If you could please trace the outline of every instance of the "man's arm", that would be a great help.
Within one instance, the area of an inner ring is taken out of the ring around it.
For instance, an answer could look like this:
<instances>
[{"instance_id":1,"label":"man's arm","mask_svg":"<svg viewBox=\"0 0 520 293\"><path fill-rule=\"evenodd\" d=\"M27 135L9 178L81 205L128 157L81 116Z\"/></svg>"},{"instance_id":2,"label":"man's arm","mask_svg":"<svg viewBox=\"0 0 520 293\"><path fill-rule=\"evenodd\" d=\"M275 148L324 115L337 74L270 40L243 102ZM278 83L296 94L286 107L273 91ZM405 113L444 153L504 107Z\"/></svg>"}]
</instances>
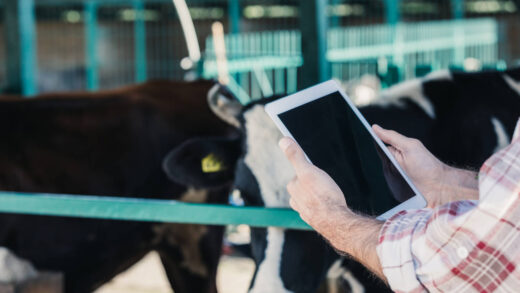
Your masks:
<instances>
[{"instance_id":1,"label":"man's arm","mask_svg":"<svg viewBox=\"0 0 520 293\"><path fill-rule=\"evenodd\" d=\"M329 215L336 220L328 226L320 226L318 233L324 236L335 249L342 253L347 254L362 264L385 282L387 282L386 278L383 273L382 268L376 250L378 243L378 239L380 231L383 225L383 222L368 217L360 216L348 210L337 215Z\"/></svg>"},{"instance_id":2,"label":"man's arm","mask_svg":"<svg viewBox=\"0 0 520 293\"><path fill-rule=\"evenodd\" d=\"M280 141L280 146L295 169L296 176L287 186L289 192L292 196L290 202L292 208L299 212L300 216L319 233L323 236L338 250L350 255L368 268L379 277L386 281L376 250L379 240L379 236L383 223L372 218L355 214L348 208L343 193L329 175L307 161L301 148L291 139L285 138ZM388 131L376 126L373 130L386 142L392 144L391 152L408 174L413 174L412 179L426 198L431 208L455 200L478 198L476 173L449 167L438 160L426 150L424 146L415 140L407 138L393 131Z\"/></svg>"}]
</instances>

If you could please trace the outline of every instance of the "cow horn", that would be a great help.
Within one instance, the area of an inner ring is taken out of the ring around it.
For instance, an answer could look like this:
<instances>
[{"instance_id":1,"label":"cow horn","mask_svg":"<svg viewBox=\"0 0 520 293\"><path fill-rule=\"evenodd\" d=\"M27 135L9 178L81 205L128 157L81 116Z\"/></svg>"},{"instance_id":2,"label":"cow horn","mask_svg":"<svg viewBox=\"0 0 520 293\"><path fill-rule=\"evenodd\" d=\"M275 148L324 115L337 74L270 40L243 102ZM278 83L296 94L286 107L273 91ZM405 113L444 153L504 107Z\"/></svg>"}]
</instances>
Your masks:
<instances>
[{"instance_id":1,"label":"cow horn","mask_svg":"<svg viewBox=\"0 0 520 293\"><path fill-rule=\"evenodd\" d=\"M238 118L242 110L242 106L236 99L230 98L223 94L224 91L228 92L222 85L217 84L211 88L208 93L208 103L211 110L221 119L229 124L238 128L240 127L240 123Z\"/></svg>"}]
</instances>

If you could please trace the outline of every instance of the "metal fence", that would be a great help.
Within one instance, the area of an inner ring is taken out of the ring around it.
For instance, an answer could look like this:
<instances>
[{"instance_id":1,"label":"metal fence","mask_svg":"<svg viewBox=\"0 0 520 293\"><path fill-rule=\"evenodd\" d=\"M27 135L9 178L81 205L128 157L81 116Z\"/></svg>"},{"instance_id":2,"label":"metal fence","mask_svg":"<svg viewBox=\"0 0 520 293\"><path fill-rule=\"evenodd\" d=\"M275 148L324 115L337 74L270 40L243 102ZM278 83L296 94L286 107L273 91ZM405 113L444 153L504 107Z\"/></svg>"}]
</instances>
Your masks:
<instances>
[{"instance_id":1,"label":"metal fence","mask_svg":"<svg viewBox=\"0 0 520 293\"><path fill-rule=\"evenodd\" d=\"M498 54L498 23L492 18L479 18L464 20L445 20L414 23L401 23L391 26L382 24L351 27L338 27L330 29L327 36L327 52L326 59L330 64L329 76L341 80L359 78L365 74L384 75L390 66L395 66L401 70L399 78L409 79L424 73L419 70L427 67L428 71L449 67L456 64L461 65L470 58L482 64L500 64ZM275 31L256 33L230 34L224 37L227 59L227 67L230 80L230 87L243 103L275 94L285 94L297 91L298 70L304 63L301 45L301 35L299 31ZM217 78L218 72L213 37L207 37L203 66L203 78Z\"/></svg>"},{"instance_id":2,"label":"metal fence","mask_svg":"<svg viewBox=\"0 0 520 293\"><path fill-rule=\"evenodd\" d=\"M16 1L0 0L0 12L4 11L7 3L16 3L20 14L21 32L25 46L13 46L22 51L18 56L0 45L0 84L13 83L8 79L15 75L23 76L23 90L26 94L60 90L93 90L109 88L156 78L185 79L191 64L185 58L188 54L182 28L176 11L170 0L22 0ZM359 61L350 61L349 43L338 45L341 37L334 38L329 35L355 34L363 30L369 34L358 33L362 42L375 39L377 29L391 32L382 39L399 42L400 24L445 20L493 16L496 22L497 48L491 55L510 64L520 53L515 29L520 27L515 3L510 0L369 0L327 0L326 14L329 22L328 48L337 51L337 46L343 46L344 62L332 62L328 75L344 79L356 78L360 73L375 73L378 67L374 59ZM248 43L238 44L239 40L250 42L260 42L265 48L274 45L261 42L274 42L286 33L293 40L302 40L297 34L302 27L315 25L312 19L306 19L303 2L295 0L286 1L272 0L189 0L187 4L197 32L202 49L212 58L209 38L211 24L215 21L223 22L227 32L241 35L228 45L229 51L236 51L237 46L248 47ZM273 79L273 93L289 92L299 87L302 74L292 67L285 67L284 72L272 68L272 58L263 69L264 73L235 74L234 79L249 96L257 97L263 91L269 93L269 89L258 85L257 80ZM413 69L418 65L430 65L434 68L445 68L451 65L461 66L460 58L455 58L455 65L437 59L447 60L439 54L424 54L411 58L403 56L401 61L387 60L390 64L399 66L402 78L414 77ZM6 68L16 58L29 61L19 72L13 71L8 75ZM7 30L5 13L0 13L0 43L7 44L4 34ZM467 48L463 55L467 56L484 54L477 49ZM214 68L204 65L207 70L203 75L212 77ZM428 24L418 25L426 31L418 31L419 36L429 29ZM36 29L33 37L29 31L32 24ZM453 46L457 46L457 38L452 38ZM495 62L488 57L482 63ZM291 44L291 49L300 46ZM328 55L338 55L330 51ZM31 67L31 55L34 60Z\"/></svg>"}]
</instances>

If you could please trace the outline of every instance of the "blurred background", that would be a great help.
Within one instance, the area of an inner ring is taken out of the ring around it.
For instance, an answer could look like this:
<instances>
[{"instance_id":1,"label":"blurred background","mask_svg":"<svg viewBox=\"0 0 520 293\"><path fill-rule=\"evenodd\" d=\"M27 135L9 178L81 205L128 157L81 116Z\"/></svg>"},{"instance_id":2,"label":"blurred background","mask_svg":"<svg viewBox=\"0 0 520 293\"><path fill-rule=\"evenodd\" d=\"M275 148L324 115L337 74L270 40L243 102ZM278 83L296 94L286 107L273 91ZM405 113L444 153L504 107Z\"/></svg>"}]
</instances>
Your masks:
<instances>
[{"instance_id":1,"label":"blurred background","mask_svg":"<svg viewBox=\"0 0 520 293\"><path fill-rule=\"evenodd\" d=\"M378 77L383 87L439 69L466 70L504 69L517 63L520 55L518 2L511 0L306 0L200 0L176 1L186 3L196 34L188 36L189 42L198 42L200 54L188 49L180 15L171 0L0 0L0 53L0 87L6 92L30 95L52 91L73 90L99 90L160 78L179 80L199 78L216 78L218 73L211 27L213 22L221 22L224 27L229 86L243 99L256 99L263 96L289 93L327 78L336 78L344 82L358 79L367 74Z\"/></svg>"}]
</instances>

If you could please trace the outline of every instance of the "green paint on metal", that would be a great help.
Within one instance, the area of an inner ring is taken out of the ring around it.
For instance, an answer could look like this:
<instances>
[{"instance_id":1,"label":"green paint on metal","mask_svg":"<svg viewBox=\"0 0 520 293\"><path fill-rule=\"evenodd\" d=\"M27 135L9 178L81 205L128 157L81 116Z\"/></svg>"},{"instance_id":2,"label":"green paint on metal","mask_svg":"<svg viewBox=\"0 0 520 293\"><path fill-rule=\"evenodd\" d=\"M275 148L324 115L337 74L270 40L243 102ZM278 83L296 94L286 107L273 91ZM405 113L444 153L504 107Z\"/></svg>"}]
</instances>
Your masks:
<instances>
[{"instance_id":1,"label":"green paint on metal","mask_svg":"<svg viewBox=\"0 0 520 293\"><path fill-rule=\"evenodd\" d=\"M218 225L231 225L244 224L256 227L264 227L273 226L304 230L311 230L310 226L303 222L295 211L289 209L254 207L239 207L223 205L186 203L170 200L157 200L128 198L70 195L24 193L11 192L0 192L0 212L9 213L55 216L90 218L120 220L183 223Z\"/></svg>"},{"instance_id":2,"label":"green paint on metal","mask_svg":"<svg viewBox=\"0 0 520 293\"><path fill-rule=\"evenodd\" d=\"M333 28L335 27L339 27L340 25L340 17L333 13L333 11L335 8L335 6L341 3L339 0L329 0L328 15L330 15L330 22L329 26Z\"/></svg>"},{"instance_id":3,"label":"green paint on metal","mask_svg":"<svg viewBox=\"0 0 520 293\"><path fill-rule=\"evenodd\" d=\"M94 91L99 89L99 66L97 50L98 38L97 6L97 2L93 1L86 1L84 7L85 21L84 25L85 25L86 52L87 90Z\"/></svg>"},{"instance_id":4,"label":"green paint on metal","mask_svg":"<svg viewBox=\"0 0 520 293\"><path fill-rule=\"evenodd\" d=\"M387 24L394 25L396 25L400 20L401 15L400 14L399 4L400 0L385 0L385 4L386 20Z\"/></svg>"},{"instance_id":5,"label":"green paint on metal","mask_svg":"<svg viewBox=\"0 0 520 293\"><path fill-rule=\"evenodd\" d=\"M465 14L464 5L464 0L451 0L452 10L452 15L453 19L463 19Z\"/></svg>"},{"instance_id":6,"label":"green paint on metal","mask_svg":"<svg viewBox=\"0 0 520 293\"><path fill-rule=\"evenodd\" d=\"M135 78L136 82L143 82L147 80L147 61L146 38L146 24L144 16L145 8L143 0L134 0L134 7L136 18L134 24L134 32L135 62Z\"/></svg>"},{"instance_id":7,"label":"green paint on metal","mask_svg":"<svg viewBox=\"0 0 520 293\"><path fill-rule=\"evenodd\" d=\"M236 34L240 32L240 22L241 18L240 1L238 0L228 0L228 11L229 19L228 17L229 23L229 32L233 34Z\"/></svg>"},{"instance_id":8,"label":"green paint on metal","mask_svg":"<svg viewBox=\"0 0 520 293\"><path fill-rule=\"evenodd\" d=\"M37 94L37 78L36 80L38 64L37 63L36 28L35 19L35 7L34 0L16 0L19 6L18 9L19 27L20 37L20 49L21 51L20 58L22 89L22 94L25 96L31 96Z\"/></svg>"},{"instance_id":9,"label":"green paint on metal","mask_svg":"<svg viewBox=\"0 0 520 293\"><path fill-rule=\"evenodd\" d=\"M330 29L327 34L327 46L326 61L330 62L332 77L342 80L357 78L366 73L375 74L377 69L375 65L381 59L398 66L399 79L415 77L415 67L419 65L432 64L434 69L445 68L459 60L462 52L471 47L473 57L481 60L483 64L492 64L498 60L498 25L496 20L489 18L431 21L416 23L399 23L395 26L383 25L371 25ZM236 78L236 92L240 86L245 94L250 93L252 99L260 98L262 91L284 94L294 92L298 86L297 78L299 73L306 72L302 67L304 60L300 31L271 31L252 33L230 34L225 36L229 73ZM214 78L218 74L216 61L211 38L207 38L203 74L204 78ZM462 33L464 37L455 37ZM247 95L242 95L242 100Z\"/></svg>"},{"instance_id":10,"label":"green paint on metal","mask_svg":"<svg viewBox=\"0 0 520 293\"><path fill-rule=\"evenodd\" d=\"M327 45L327 32L328 28L327 5L328 0L310 0L306 1L300 1L300 23L302 51L304 63L301 71L306 73L301 75L298 84L299 88L305 88L328 79L329 77L328 63L326 59Z\"/></svg>"}]
</instances>

